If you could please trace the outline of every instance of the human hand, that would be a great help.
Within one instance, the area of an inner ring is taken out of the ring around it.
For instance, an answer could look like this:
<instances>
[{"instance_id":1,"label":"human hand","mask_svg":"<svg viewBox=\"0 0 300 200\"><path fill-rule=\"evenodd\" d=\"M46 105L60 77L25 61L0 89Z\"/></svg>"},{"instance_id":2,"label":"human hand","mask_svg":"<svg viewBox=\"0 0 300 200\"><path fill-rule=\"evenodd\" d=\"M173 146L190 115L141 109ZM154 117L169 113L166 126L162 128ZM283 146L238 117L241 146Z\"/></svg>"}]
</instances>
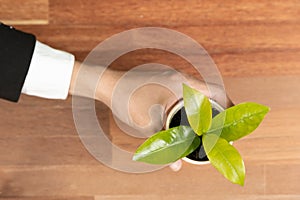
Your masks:
<instances>
[{"instance_id":1,"label":"human hand","mask_svg":"<svg viewBox=\"0 0 300 200\"><path fill-rule=\"evenodd\" d=\"M107 105L111 108L116 119L122 122L120 124L124 130L135 136L150 136L154 133L161 130L165 123L166 116L170 110L178 100L182 98L182 83L185 83L200 91L209 97L220 103L224 102L222 98L226 98L223 107L227 107L232 104L222 88L222 87L212 84L207 85L205 82L188 75L180 73L172 69L158 69L153 67L151 70L147 69L140 69L126 73L118 71L111 71L114 75L111 74L112 77L119 77L118 82L116 80L113 88L108 96Z\"/></svg>"},{"instance_id":2,"label":"human hand","mask_svg":"<svg viewBox=\"0 0 300 200\"><path fill-rule=\"evenodd\" d=\"M128 75L123 75L123 80L119 83L122 86L114 91L117 95L112 95L111 106L112 109L117 118L123 121L133 129L128 129L128 127L122 130L126 131L131 135L136 136L150 136L154 133L162 129L167 112L182 96L182 83L184 82L201 91L218 102L222 102L222 88L218 87L215 85L210 85L211 92L209 92L205 82L188 75L175 73L174 70L166 70L164 71L151 69L151 71L147 70L140 70ZM183 162L179 160L169 165L172 171L180 171ZM232 103L227 96L227 104L223 105L224 108L232 105ZM151 105L162 105L158 107L151 112ZM125 100L125 104L124 102L119 103L119 100ZM149 84L144 85L144 81ZM133 133L136 130L137 135Z\"/></svg>"},{"instance_id":3,"label":"human hand","mask_svg":"<svg viewBox=\"0 0 300 200\"><path fill-rule=\"evenodd\" d=\"M110 107L120 128L127 133L133 136L138 137L145 138L162 129L164 125L167 113L178 100L182 98L182 83L185 83L198 90L218 102L222 102L222 98L226 96L222 87L212 84L207 84L201 80L197 79L193 77L176 71L171 69L161 69L153 67L150 70L145 68L127 72L112 70L108 70L104 71L94 91L92 85L88 83L96 73L98 68L85 67L85 72L87 76L84 89L79 91L79 95L91 97L103 102ZM181 160L179 160L169 166L174 171L180 170L182 164ZM222 107L227 107L232 104L228 97ZM94 92L94 96L88 96L91 94L83 94L90 89L90 93Z\"/></svg>"}]
</instances>

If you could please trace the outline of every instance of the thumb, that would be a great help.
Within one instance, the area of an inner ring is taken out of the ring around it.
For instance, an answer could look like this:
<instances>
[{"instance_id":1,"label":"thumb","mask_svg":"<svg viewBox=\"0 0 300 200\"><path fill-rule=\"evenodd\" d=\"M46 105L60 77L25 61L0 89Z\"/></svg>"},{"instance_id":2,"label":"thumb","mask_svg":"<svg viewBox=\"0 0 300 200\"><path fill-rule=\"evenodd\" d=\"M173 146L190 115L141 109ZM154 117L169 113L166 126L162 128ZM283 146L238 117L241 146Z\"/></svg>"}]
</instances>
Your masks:
<instances>
[{"instance_id":1,"label":"thumb","mask_svg":"<svg viewBox=\"0 0 300 200\"><path fill-rule=\"evenodd\" d=\"M169 165L169 167L170 167L172 171L176 172L180 170L182 166L182 161L180 160L182 159L178 160L175 162Z\"/></svg>"}]
</instances>

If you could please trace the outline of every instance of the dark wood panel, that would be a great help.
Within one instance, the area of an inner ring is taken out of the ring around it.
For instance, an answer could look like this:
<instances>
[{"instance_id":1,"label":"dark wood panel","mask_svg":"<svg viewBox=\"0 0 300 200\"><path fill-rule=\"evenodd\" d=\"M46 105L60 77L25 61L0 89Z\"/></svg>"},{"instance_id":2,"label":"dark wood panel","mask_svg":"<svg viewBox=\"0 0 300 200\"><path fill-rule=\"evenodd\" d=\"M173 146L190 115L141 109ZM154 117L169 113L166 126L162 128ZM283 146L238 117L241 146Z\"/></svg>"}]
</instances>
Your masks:
<instances>
[{"instance_id":1,"label":"dark wood panel","mask_svg":"<svg viewBox=\"0 0 300 200\"><path fill-rule=\"evenodd\" d=\"M228 77L238 77L261 76L291 75L300 74L300 50L294 50L296 51L268 52L256 52L234 53L215 53L210 55L216 64L222 75ZM186 73L188 73L196 76L198 73L194 70L192 65L188 61L173 54L162 51L152 50L139 50L120 57L113 62L109 67L120 70L129 70L139 65L147 63L158 63L166 65ZM82 61L86 59L89 53L88 51L75 51L74 53L77 59Z\"/></svg>"},{"instance_id":2,"label":"dark wood panel","mask_svg":"<svg viewBox=\"0 0 300 200\"><path fill-rule=\"evenodd\" d=\"M195 39L204 46L215 61L223 76L233 76L238 77L242 76L271 75L288 75L300 73L299 57L300 47L300 26L296 25L271 25L267 26L261 25L241 25L239 26L219 26L191 27L180 28L174 29L183 32ZM112 27L106 26L102 27L88 26L70 26L53 25L49 26L16 26L20 29L31 32L36 33L38 39L54 47L74 53L79 60L84 60L85 56L95 47L108 37L127 29L124 27ZM192 67L188 62L165 52L152 50L150 51L143 51L130 54L122 57L112 64L113 67L122 70L129 69L135 66L149 62L156 62L169 65L179 69L186 69ZM108 49L107 52L114 51L114 49Z\"/></svg>"},{"instance_id":3,"label":"dark wood panel","mask_svg":"<svg viewBox=\"0 0 300 200\"><path fill-rule=\"evenodd\" d=\"M268 52L300 49L300 25L296 24L283 24L279 25L242 25L236 26L232 25L224 26L220 25L199 27L195 26L179 27L168 27L174 30L181 32L194 39L204 47L210 54L219 53L231 53L261 51L270 51ZM73 52L74 51L89 51L101 42L113 35L135 27L133 26L120 26L116 27L110 26L76 26L70 25L66 26L60 25L51 25L47 26L16 26L25 31L31 32L37 35L38 39L51 45L57 48ZM114 46L113 48L107 50L113 50Z\"/></svg>"},{"instance_id":4,"label":"dark wood panel","mask_svg":"<svg viewBox=\"0 0 300 200\"><path fill-rule=\"evenodd\" d=\"M230 0L225 2L221 0L185 1L176 0L170 1L158 1L160 0L148 1L144 0L140 1L131 0L125 1L118 0L114 1L75 0L71 3L67 0L50 0L50 22L56 24L96 24L119 25L157 26L177 26L213 24L230 24L253 23L295 22L299 20L300 15L299 10L299 1L295 0L282 0L270 1L266 0L260 1L249 1L245 0L239 1Z\"/></svg>"},{"instance_id":5,"label":"dark wood panel","mask_svg":"<svg viewBox=\"0 0 300 200\"><path fill-rule=\"evenodd\" d=\"M258 76L267 76L290 75L295 75L300 74L300 51L296 51L268 52L254 52L219 54L210 54L221 72L223 76L241 77Z\"/></svg>"}]
</instances>

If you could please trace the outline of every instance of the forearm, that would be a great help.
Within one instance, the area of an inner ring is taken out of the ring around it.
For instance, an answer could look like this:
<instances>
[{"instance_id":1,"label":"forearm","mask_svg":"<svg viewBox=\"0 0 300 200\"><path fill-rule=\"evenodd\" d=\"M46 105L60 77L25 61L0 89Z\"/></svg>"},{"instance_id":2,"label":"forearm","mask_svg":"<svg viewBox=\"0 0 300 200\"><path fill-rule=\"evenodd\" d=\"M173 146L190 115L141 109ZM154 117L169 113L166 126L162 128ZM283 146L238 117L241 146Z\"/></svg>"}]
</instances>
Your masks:
<instances>
[{"instance_id":1,"label":"forearm","mask_svg":"<svg viewBox=\"0 0 300 200\"><path fill-rule=\"evenodd\" d=\"M69 91L69 94L91 98L98 100L104 103L110 107L111 102L111 98L113 94L113 90L119 79L125 72L108 69L105 70L103 66L89 66L76 60L74 64L73 72L72 73Z\"/></svg>"}]
</instances>

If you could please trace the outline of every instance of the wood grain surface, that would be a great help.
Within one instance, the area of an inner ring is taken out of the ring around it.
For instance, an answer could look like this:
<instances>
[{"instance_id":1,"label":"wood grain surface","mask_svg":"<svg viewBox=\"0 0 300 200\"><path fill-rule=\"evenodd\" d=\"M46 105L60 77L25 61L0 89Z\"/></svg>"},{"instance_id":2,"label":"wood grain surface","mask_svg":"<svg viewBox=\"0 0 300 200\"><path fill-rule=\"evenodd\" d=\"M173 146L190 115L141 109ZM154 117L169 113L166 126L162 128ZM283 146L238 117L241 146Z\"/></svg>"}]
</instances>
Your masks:
<instances>
[{"instance_id":1,"label":"wood grain surface","mask_svg":"<svg viewBox=\"0 0 300 200\"><path fill-rule=\"evenodd\" d=\"M56 48L74 53L78 60L84 60L91 50L101 42L113 35L132 28L145 27L163 27L182 32L199 42L213 58L223 76L227 92L234 102L253 101L265 104L271 107L271 111L259 128L253 134L234 144L239 150L244 158L247 170L245 187L240 187L229 183L211 165L195 166L184 163L182 170L176 173L167 168L152 173L138 174L123 173L109 168L99 162L86 150L77 133L72 114L72 100L70 96L66 101L41 99L24 95L18 104L0 100L0 199L33 199L60 200L73 199L120 200L156 199L259 200L300 200L300 122L300 92L300 0L243 0L239 1L229 0L153 1L116 0L112 1L82 0L13 0L0 0L0 21L13 25L17 28L35 34L39 40ZM122 56L113 62L110 67L121 70L128 70L137 65L152 62L166 64L186 73L196 75L190 64L185 60L173 54L158 50L146 49L133 52ZM123 149L133 150L143 140L133 138L125 134L116 126L109 109L100 102L96 102L97 117L113 142ZM86 107L82 106L82 112L86 112ZM113 52L116 47L106 50ZM113 159L115 154L111 151Z\"/></svg>"},{"instance_id":2,"label":"wood grain surface","mask_svg":"<svg viewBox=\"0 0 300 200\"><path fill-rule=\"evenodd\" d=\"M0 6L1 10L0 14L0 18L3 23L12 24L48 24L48 15L49 1L47 0L25 0L27 1L19 0L12 0L14 1L6 0L0 0Z\"/></svg>"}]
</instances>

